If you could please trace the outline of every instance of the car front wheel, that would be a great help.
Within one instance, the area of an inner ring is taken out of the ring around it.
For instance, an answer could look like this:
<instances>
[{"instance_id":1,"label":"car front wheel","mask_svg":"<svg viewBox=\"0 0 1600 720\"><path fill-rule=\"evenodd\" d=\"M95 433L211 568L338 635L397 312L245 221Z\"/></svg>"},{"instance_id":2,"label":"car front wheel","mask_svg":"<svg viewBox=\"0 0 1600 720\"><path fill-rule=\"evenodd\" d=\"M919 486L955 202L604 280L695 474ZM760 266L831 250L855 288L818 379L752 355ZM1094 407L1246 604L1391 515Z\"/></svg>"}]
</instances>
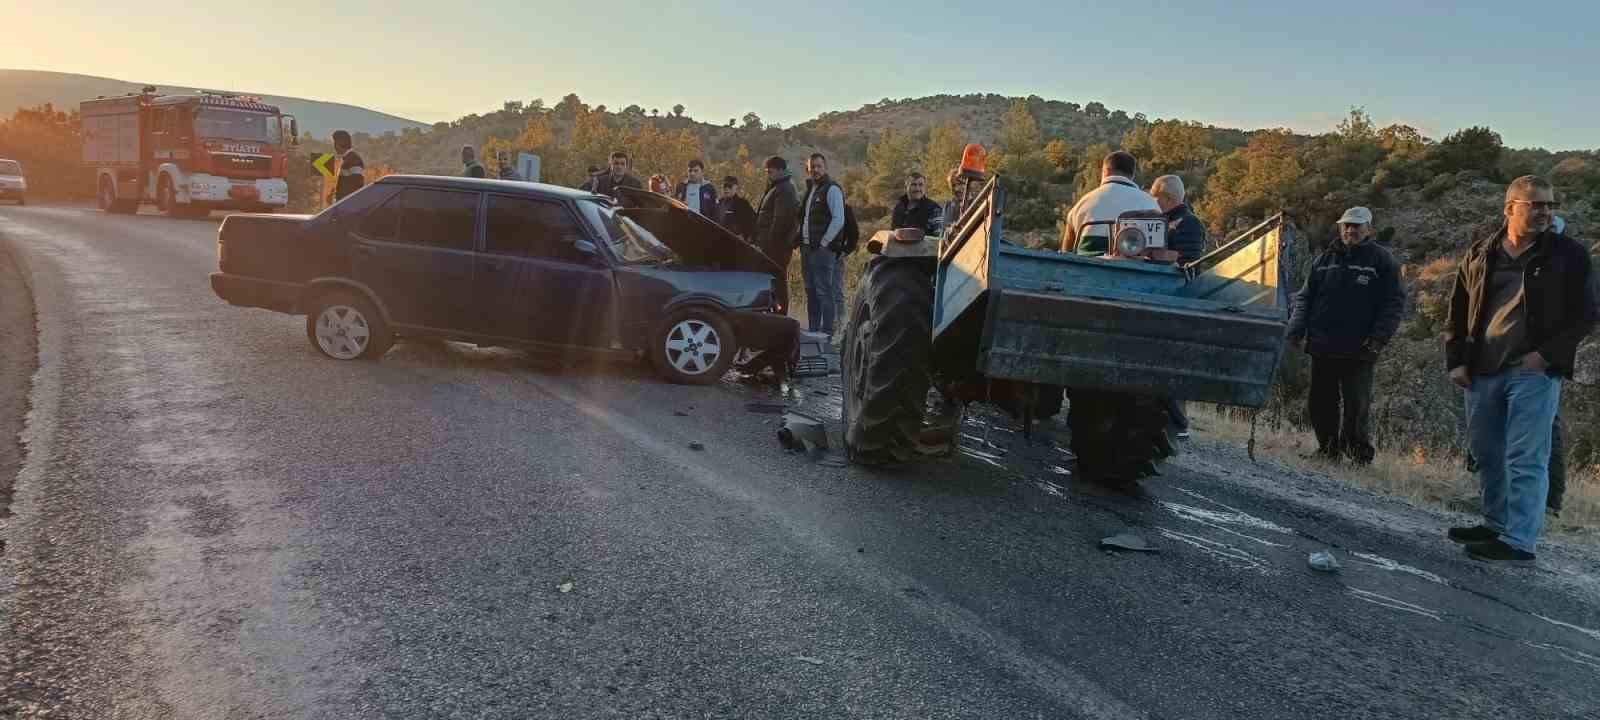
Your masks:
<instances>
[{"instance_id":1,"label":"car front wheel","mask_svg":"<svg viewBox=\"0 0 1600 720\"><path fill-rule=\"evenodd\" d=\"M392 347L393 335L376 307L365 298L351 292L339 291L319 296L307 318L307 335L312 344L324 355L335 360L379 359Z\"/></svg>"},{"instance_id":2,"label":"car front wheel","mask_svg":"<svg viewBox=\"0 0 1600 720\"><path fill-rule=\"evenodd\" d=\"M652 342L651 357L658 371L668 380L676 383L704 385L717 382L729 369L737 353L738 347L732 330L718 313L700 308L690 308L674 313L662 325Z\"/></svg>"}]
</instances>

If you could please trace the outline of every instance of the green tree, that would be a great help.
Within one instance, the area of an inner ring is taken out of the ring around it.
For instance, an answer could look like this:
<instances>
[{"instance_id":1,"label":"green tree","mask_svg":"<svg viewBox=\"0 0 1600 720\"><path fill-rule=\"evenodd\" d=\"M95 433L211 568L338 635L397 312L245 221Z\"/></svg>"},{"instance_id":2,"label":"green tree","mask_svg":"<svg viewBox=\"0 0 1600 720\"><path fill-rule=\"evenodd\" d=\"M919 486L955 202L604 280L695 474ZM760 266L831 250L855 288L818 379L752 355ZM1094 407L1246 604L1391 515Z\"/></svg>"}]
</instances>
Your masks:
<instances>
[{"instance_id":1,"label":"green tree","mask_svg":"<svg viewBox=\"0 0 1600 720\"><path fill-rule=\"evenodd\" d=\"M672 108L672 113L673 117L680 118L684 116L685 106L681 104L675 104Z\"/></svg>"},{"instance_id":2,"label":"green tree","mask_svg":"<svg viewBox=\"0 0 1600 720\"><path fill-rule=\"evenodd\" d=\"M928 176L928 187L929 195L942 202L950 199L953 195L945 179L949 172L960 165L965 145L965 134L958 123L951 121L932 128L921 165L921 171Z\"/></svg>"},{"instance_id":3,"label":"green tree","mask_svg":"<svg viewBox=\"0 0 1600 720\"><path fill-rule=\"evenodd\" d=\"M1016 99L1002 118L999 139L999 148L1007 154L1018 156L1029 154L1039 149L1042 142L1042 134L1037 120L1024 99Z\"/></svg>"},{"instance_id":4,"label":"green tree","mask_svg":"<svg viewBox=\"0 0 1600 720\"><path fill-rule=\"evenodd\" d=\"M1488 128L1475 126L1453 133L1433 147L1429 160L1430 168L1435 174L1452 173L1468 171L1493 179L1498 175L1498 168L1504 148L1500 135Z\"/></svg>"},{"instance_id":5,"label":"green tree","mask_svg":"<svg viewBox=\"0 0 1600 720\"><path fill-rule=\"evenodd\" d=\"M881 132L878 140L869 145L867 152L867 166L868 170L866 193L869 204L881 207L891 207L903 192L906 179L917 167L922 156L922 149L916 144L914 136L886 128Z\"/></svg>"},{"instance_id":6,"label":"green tree","mask_svg":"<svg viewBox=\"0 0 1600 720\"><path fill-rule=\"evenodd\" d=\"M1044 149L1045 157L1058 172L1065 172L1074 168L1077 158L1071 145L1064 140L1057 138L1047 143Z\"/></svg>"},{"instance_id":7,"label":"green tree","mask_svg":"<svg viewBox=\"0 0 1600 720\"><path fill-rule=\"evenodd\" d=\"M1215 172L1207 181L1207 197L1199 203L1199 212L1209 219L1213 230L1223 234L1239 216L1254 219L1287 208L1305 171L1300 162L1293 133L1286 129L1258 131L1244 148L1238 149L1220 159Z\"/></svg>"}]
</instances>

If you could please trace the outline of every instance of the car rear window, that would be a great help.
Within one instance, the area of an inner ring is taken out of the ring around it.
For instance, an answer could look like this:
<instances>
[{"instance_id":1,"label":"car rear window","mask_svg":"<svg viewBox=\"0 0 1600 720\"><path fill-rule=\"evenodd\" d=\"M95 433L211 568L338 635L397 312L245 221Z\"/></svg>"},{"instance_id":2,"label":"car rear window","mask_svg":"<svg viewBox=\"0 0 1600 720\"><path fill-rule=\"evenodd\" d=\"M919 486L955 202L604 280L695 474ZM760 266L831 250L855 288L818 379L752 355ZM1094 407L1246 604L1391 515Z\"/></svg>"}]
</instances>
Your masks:
<instances>
[{"instance_id":1,"label":"car rear window","mask_svg":"<svg viewBox=\"0 0 1600 720\"><path fill-rule=\"evenodd\" d=\"M491 195L488 202L485 248L487 252L572 262L583 262L585 258L577 249L577 242L586 238L575 217L561 203L503 196Z\"/></svg>"},{"instance_id":2,"label":"car rear window","mask_svg":"<svg viewBox=\"0 0 1600 720\"><path fill-rule=\"evenodd\" d=\"M476 231L479 193L409 188L398 197L398 224L393 233L394 240L400 242L460 250L472 250ZM385 209L380 206L374 214Z\"/></svg>"}]
</instances>

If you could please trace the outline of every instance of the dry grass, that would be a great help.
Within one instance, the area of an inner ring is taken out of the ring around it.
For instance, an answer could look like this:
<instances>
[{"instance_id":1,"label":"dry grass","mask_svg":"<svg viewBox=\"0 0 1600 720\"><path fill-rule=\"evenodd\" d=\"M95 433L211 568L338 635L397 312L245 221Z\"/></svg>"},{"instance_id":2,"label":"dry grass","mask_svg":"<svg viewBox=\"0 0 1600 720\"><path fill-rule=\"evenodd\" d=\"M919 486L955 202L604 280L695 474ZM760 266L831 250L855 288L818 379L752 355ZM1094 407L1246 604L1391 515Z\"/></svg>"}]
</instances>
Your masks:
<instances>
[{"instance_id":1,"label":"dry grass","mask_svg":"<svg viewBox=\"0 0 1600 720\"><path fill-rule=\"evenodd\" d=\"M1415 446L1405 453L1380 452L1371 467L1363 467L1300 457L1316 447L1309 432L1277 431L1258 423L1256 435L1256 457L1272 460L1290 468L1323 474L1354 485L1421 504L1457 510L1463 500L1476 504L1479 493L1475 477L1465 471L1463 458L1447 450ZM1600 466L1584 468L1569 467L1564 507L1559 519L1547 524L1547 531L1589 533L1600 530ZM1245 447L1250 437L1250 422L1217 412L1212 407L1192 403L1190 417L1195 436Z\"/></svg>"}]
</instances>

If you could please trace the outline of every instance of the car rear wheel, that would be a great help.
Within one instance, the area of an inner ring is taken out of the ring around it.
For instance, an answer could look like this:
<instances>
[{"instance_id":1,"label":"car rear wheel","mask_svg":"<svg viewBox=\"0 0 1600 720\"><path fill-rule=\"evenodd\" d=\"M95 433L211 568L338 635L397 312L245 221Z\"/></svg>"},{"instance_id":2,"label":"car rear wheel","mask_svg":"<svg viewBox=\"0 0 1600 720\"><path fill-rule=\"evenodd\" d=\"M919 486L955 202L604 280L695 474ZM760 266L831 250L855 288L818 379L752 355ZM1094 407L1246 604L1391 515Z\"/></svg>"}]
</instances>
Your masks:
<instances>
[{"instance_id":1,"label":"car rear wheel","mask_svg":"<svg viewBox=\"0 0 1600 720\"><path fill-rule=\"evenodd\" d=\"M380 359L393 345L393 335L376 307L365 298L349 291L336 291L320 295L313 304L312 310L307 316L307 335L312 344L324 355L335 360Z\"/></svg>"},{"instance_id":2,"label":"car rear wheel","mask_svg":"<svg viewBox=\"0 0 1600 720\"><path fill-rule=\"evenodd\" d=\"M729 369L738 351L736 339L729 325L714 311L698 308L689 308L672 314L657 333L652 345L651 354L654 365L665 378L674 383L704 385L717 382Z\"/></svg>"}]
</instances>

